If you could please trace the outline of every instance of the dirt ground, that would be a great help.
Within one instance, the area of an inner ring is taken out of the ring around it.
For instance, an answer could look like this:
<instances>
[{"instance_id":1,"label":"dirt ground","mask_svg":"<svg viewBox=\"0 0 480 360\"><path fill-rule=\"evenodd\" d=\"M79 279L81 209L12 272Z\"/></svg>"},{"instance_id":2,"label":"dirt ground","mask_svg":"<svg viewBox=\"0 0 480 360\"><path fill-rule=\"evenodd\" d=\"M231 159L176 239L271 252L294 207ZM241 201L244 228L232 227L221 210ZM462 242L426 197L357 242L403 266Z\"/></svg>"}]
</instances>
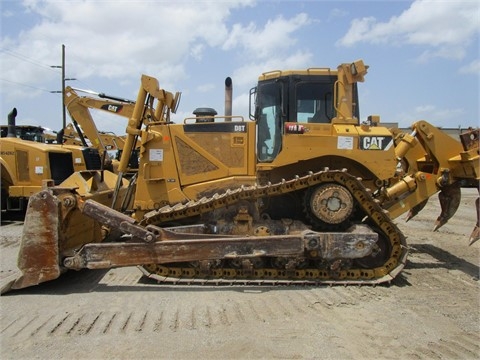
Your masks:
<instances>
[{"instance_id":1,"label":"dirt ground","mask_svg":"<svg viewBox=\"0 0 480 360\"><path fill-rule=\"evenodd\" d=\"M425 209L407 224L403 219L396 220L411 247L408 264L402 273L389 286L279 287L227 286L169 286L155 284L143 278L139 270L134 267L104 271L91 270L67 273L57 280L31 288L9 293L0 297L0 312L1 359L8 359L476 359L480 358L480 313L479 270L480 240L469 248L468 238L475 222L474 200L478 196L475 189L464 190L461 206L456 215L438 232L432 232L434 221L440 212L438 201L432 198ZM1 229L0 247L1 251L0 278L5 279L14 272L19 240L23 224L19 222L3 222Z\"/></svg>"}]
</instances>

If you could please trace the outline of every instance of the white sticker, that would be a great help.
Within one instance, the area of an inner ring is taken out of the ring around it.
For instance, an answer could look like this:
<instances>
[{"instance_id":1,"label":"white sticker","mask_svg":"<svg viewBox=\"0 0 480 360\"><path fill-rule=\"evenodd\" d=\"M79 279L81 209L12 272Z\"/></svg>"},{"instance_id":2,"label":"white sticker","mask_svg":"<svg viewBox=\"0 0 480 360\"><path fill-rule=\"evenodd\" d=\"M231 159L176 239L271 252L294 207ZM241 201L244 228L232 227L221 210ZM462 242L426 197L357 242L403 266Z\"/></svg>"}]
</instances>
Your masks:
<instances>
[{"instance_id":1,"label":"white sticker","mask_svg":"<svg viewBox=\"0 0 480 360\"><path fill-rule=\"evenodd\" d=\"M43 166L36 166L35 169L35 174L43 174Z\"/></svg>"},{"instance_id":2,"label":"white sticker","mask_svg":"<svg viewBox=\"0 0 480 360\"><path fill-rule=\"evenodd\" d=\"M149 161L163 161L163 149L150 149L149 156Z\"/></svg>"},{"instance_id":3,"label":"white sticker","mask_svg":"<svg viewBox=\"0 0 480 360\"><path fill-rule=\"evenodd\" d=\"M353 137L339 136L338 135L337 148L337 149L341 149L352 150L353 148Z\"/></svg>"},{"instance_id":4,"label":"white sticker","mask_svg":"<svg viewBox=\"0 0 480 360\"><path fill-rule=\"evenodd\" d=\"M80 158L75 158L75 163L78 164L82 163L82 159Z\"/></svg>"}]
</instances>

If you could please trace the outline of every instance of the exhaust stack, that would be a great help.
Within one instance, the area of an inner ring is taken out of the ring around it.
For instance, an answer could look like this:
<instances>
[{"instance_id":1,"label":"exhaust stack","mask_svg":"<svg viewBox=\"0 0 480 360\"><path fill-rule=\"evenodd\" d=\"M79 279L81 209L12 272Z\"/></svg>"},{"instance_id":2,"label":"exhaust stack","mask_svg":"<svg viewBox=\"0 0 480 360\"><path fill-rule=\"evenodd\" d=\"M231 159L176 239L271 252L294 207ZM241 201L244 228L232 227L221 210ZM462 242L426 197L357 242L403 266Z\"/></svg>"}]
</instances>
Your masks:
<instances>
[{"instance_id":1,"label":"exhaust stack","mask_svg":"<svg viewBox=\"0 0 480 360\"><path fill-rule=\"evenodd\" d=\"M11 138L15 138L16 136L16 122L17 110L18 109L14 108L13 109L8 115L8 130L7 137Z\"/></svg>"},{"instance_id":2,"label":"exhaust stack","mask_svg":"<svg viewBox=\"0 0 480 360\"><path fill-rule=\"evenodd\" d=\"M232 111L232 95L233 91L232 80L229 76L225 80L225 117L229 117L231 118L226 118L226 121L231 121Z\"/></svg>"}]
</instances>

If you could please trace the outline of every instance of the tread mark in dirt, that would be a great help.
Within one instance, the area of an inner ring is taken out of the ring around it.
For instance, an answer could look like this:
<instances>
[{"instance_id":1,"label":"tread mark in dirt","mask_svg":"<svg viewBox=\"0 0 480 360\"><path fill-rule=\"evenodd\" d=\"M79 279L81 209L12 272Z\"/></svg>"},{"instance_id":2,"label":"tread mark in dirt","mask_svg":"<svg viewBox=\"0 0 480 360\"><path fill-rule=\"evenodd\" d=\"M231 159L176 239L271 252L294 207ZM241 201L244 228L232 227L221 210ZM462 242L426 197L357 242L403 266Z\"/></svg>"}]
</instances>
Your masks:
<instances>
[{"instance_id":1,"label":"tread mark in dirt","mask_svg":"<svg viewBox=\"0 0 480 360\"><path fill-rule=\"evenodd\" d=\"M428 348L422 347L416 348L414 354L409 354L409 356L418 353L425 355L429 358L440 359L448 358L449 359L475 359L479 358L480 352L479 337L471 334L463 333L464 334L457 335L449 339L441 339L437 342L432 342L428 343Z\"/></svg>"},{"instance_id":2,"label":"tread mark in dirt","mask_svg":"<svg viewBox=\"0 0 480 360\"><path fill-rule=\"evenodd\" d=\"M90 324L86 329L84 333L84 334L88 334L94 326L95 324L98 320L102 314L102 312L100 312Z\"/></svg>"},{"instance_id":3,"label":"tread mark in dirt","mask_svg":"<svg viewBox=\"0 0 480 360\"><path fill-rule=\"evenodd\" d=\"M273 303L276 307L280 308L280 313L287 317L292 317L292 313L287 305L286 307L284 303L283 305L282 299L279 297L280 298L275 298L273 299Z\"/></svg>"},{"instance_id":4,"label":"tread mark in dirt","mask_svg":"<svg viewBox=\"0 0 480 360\"><path fill-rule=\"evenodd\" d=\"M277 314L276 311L273 310L268 302L264 300L260 300L256 302L260 304L261 304L262 312L266 315L268 319L273 319L277 318ZM265 319L262 319L262 321L265 321Z\"/></svg>"},{"instance_id":5,"label":"tread mark in dirt","mask_svg":"<svg viewBox=\"0 0 480 360\"><path fill-rule=\"evenodd\" d=\"M59 322L58 322L54 328L50 330L49 334L54 334L61 326L71 315L71 313L67 313L67 315Z\"/></svg>"},{"instance_id":6,"label":"tread mark in dirt","mask_svg":"<svg viewBox=\"0 0 480 360\"><path fill-rule=\"evenodd\" d=\"M197 322L196 315L196 308L194 307L192 307L190 319L191 319L190 329L193 330L195 330L197 328L196 323Z\"/></svg>"},{"instance_id":7,"label":"tread mark in dirt","mask_svg":"<svg viewBox=\"0 0 480 360\"><path fill-rule=\"evenodd\" d=\"M478 347L476 352L473 351L464 346L464 344L460 344L458 340L456 339L445 340L441 339L440 343L456 354L460 355L462 359L466 357L464 356L472 356L472 357L480 355L478 349L479 351Z\"/></svg>"},{"instance_id":8,"label":"tread mark in dirt","mask_svg":"<svg viewBox=\"0 0 480 360\"><path fill-rule=\"evenodd\" d=\"M228 318L227 313L228 310L223 306L218 310L219 319L221 324L223 325L230 326L231 324L231 323Z\"/></svg>"},{"instance_id":9,"label":"tread mark in dirt","mask_svg":"<svg viewBox=\"0 0 480 360\"><path fill-rule=\"evenodd\" d=\"M20 333L26 328L33 322L38 318L38 315L35 316L22 327L16 332L11 336L14 337L18 335Z\"/></svg>"},{"instance_id":10,"label":"tread mark in dirt","mask_svg":"<svg viewBox=\"0 0 480 360\"><path fill-rule=\"evenodd\" d=\"M233 311L234 309L236 319L241 322L245 322L245 316L243 312L242 311L241 306L237 303L239 302L235 302L233 306Z\"/></svg>"},{"instance_id":11,"label":"tread mark in dirt","mask_svg":"<svg viewBox=\"0 0 480 360\"><path fill-rule=\"evenodd\" d=\"M35 336L41 329L45 327L45 326L54 316L55 315L51 315L50 317L39 326L33 331L31 332L30 336Z\"/></svg>"},{"instance_id":12,"label":"tread mark in dirt","mask_svg":"<svg viewBox=\"0 0 480 360\"><path fill-rule=\"evenodd\" d=\"M467 334L463 334L459 337L458 342L463 344L466 348L470 349L473 353L480 354L480 336L468 333Z\"/></svg>"},{"instance_id":13,"label":"tread mark in dirt","mask_svg":"<svg viewBox=\"0 0 480 360\"><path fill-rule=\"evenodd\" d=\"M255 319L260 321L265 322L265 321L259 314L256 310L254 305L250 299L248 302L249 306L249 310L250 309L252 314L253 314Z\"/></svg>"},{"instance_id":14,"label":"tread mark in dirt","mask_svg":"<svg viewBox=\"0 0 480 360\"><path fill-rule=\"evenodd\" d=\"M146 311L143 316L139 324L135 329L135 331L139 332L143 331L143 328L146 322L146 320L148 315L148 311Z\"/></svg>"},{"instance_id":15,"label":"tread mark in dirt","mask_svg":"<svg viewBox=\"0 0 480 360\"><path fill-rule=\"evenodd\" d=\"M104 334L107 333L107 332L110 328L110 326L114 320L117 315L117 313L114 313L105 327L103 331Z\"/></svg>"},{"instance_id":16,"label":"tread mark in dirt","mask_svg":"<svg viewBox=\"0 0 480 360\"><path fill-rule=\"evenodd\" d=\"M20 316L22 317L16 319L9 323L6 327L2 329L0 333L3 333L8 329L14 324L20 320L23 316Z\"/></svg>"},{"instance_id":17,"label":"tread mark in dirt","mask_svg":"<svg viewBox=\"0 0 480 360\"><path fill-rule=\"evenodd\" d=\"M71 334L72 332L77 326L83 318L85 315L86 314L82 314L73 324L68 331L66 331L67 334Z\"/></svg>"},{"instance_id":18,"label":"tread mark in dirt","mask_svg":"<svg viewBox=\"0 0 480 360\"><path fill-rule=\"evenodd\" d=\"M300 291L295 293L295 296L299 297L302 300L300 300L304 306L310 308L308 309L313 310L312 307L312 305L318 301L318 299L314 294L309 291Z\"/></svg>"},{"instance_id":19,"label":"tread mark in dirt","mask_svg":"<svg viewBox=\"0 0 480 360\"><path fill-rule=\"evenodd\" d=\"M299 300L298 296L294 295L295 296L287 295L285 300L287 301L290 306L287 306L288 308L293 309L297 312L301 314L305 314L307 309L307 303L304 302Z\"/></svg>"},{"instance_id":20,"label":"tread mark in dirt","mask_svg":"<svg viewBox=\"0 0 480 360\"><path fill-rule=\"evenodd\" d=\"M156 332L160 331L162 327L163 319L163 310L158 317L154 324L153 331Z\"/></svg>"},{"instance_id":21,"label":"tread mark in dirt","mask_svg":"<svg viewBox=\"0 0 480 360\"><path fill-rule=\"evenodd\" d=\"M210 308L211 307L207 306L206 313L206 319L205 326L207 327L211 327L212 325L212 319L211 315Z\"/></svg>"},{"instance_id":22,"label":"tread mark in dirt","mask_svg":"<svg viewBox=\"0 0 480 360\"><path fill-rule=\"evenodd\" d=\"M6 239L2 239L0 248L5 248L14 247L18 246L18 241L16 240Z\"/></svg>"},{"instance_id":23,"label":"tread mark in dirt","mask_svg":"<svg viewBox=\"0 0 480 360\"><path fill-rule=\"evenodd\" d=\"M132 316L132 311L128 316L121 329L123 331L125 331L127 327Z\"/></svg>"},{"instance_id":24,"label":"tread mark in dirt","mask_svg":"<svg viewBox=\"0 0 480 360\"><path fill-rule=\"evenodd\" d=\"M169 326L172 331L177 331L179 326L179 310L177 309L174 315L174 317L171 325Z\"/></svg>"}]
</instances>

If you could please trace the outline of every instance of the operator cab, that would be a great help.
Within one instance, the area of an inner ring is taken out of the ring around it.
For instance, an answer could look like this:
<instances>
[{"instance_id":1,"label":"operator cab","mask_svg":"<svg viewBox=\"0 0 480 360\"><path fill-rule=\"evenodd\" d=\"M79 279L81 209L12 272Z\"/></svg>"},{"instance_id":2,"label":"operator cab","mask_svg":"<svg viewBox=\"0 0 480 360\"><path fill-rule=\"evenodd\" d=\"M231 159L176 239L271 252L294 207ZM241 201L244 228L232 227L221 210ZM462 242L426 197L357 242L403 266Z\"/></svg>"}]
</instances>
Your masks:
<instances>
[{"instance_id":1,"label":"operator cab","mask_svg":"<svg viewBox=\"0 0 480 360\"><path fill-rule=\"evenodd\" d=\"M331 124L333 119L337 117L337 110L335 106L335 87L339 88L337 72L329 69L310 69L301 71L275 71L263 74L259 79L258 86L250 90L250 105L254 104L253 116L251 110L250 119L257 121L258 126L257 137L257 156L259 162L272 162L282 149L282 138L285 132L285 123L308 123ZM352 103L351 113L348 117L359 119L357 84L353 82L351 91Z\"/></svg>"},{"instance_id":2,"label":"operator cab","mask_svg":"<svg viewBox=\"0 0 480 360\"><path fill-rule=\"evenodd\" d=\"M44 134L45 130L43 127L31 125L15 125L15 137L25 140L43 143L45 142L45 138ZM1 133L1 137L7 137L8 133L8 125L1 125L0 127Z\"/></svg>"}]
</instances>

